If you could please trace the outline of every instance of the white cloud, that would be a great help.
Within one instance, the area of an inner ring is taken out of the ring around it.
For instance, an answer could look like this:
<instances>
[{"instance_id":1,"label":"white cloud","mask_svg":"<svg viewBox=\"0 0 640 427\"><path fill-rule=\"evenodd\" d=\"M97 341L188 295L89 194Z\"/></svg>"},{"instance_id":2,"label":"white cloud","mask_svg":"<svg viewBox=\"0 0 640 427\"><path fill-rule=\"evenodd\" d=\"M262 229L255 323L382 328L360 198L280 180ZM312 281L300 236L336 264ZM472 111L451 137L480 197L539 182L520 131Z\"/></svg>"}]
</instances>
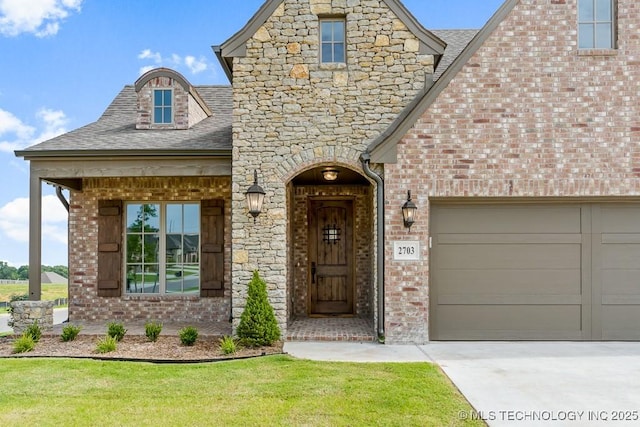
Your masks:
<instances>
[{"instance_id":1,"label":"white cloud","mask_svg":"<svg viewBox=\"0 0 640 427\"><path fill-rule=\"evenodd\" d=\"M158 52L154 52L150 49L145 49L138 54L138 59L151 61L155 65L146 65L141 67L139 71L141 75L157 67L166 66L177 70L186 69L192 74L198 74L208 70L212 70L211 65L203 55L198 58L192 55L187 55L183 57L175 53L168 56L165 56Z\"/></svg>"},{"instance_id":2,"label":"white cloud","mask_svg":"<svg viewBox=\"0 0 640 427\"><path fill-rule=\"evenodd\" d=\"M205 58L200 56L199 60L192 56L185 57L185 62L186 66L190 69L193 74L197 74L207 70L208 66Z\"/></svg>"},{"instance_id":3,"label":"white cloud","mask_svg":"<svg viewBox=\"0 0 640 427\"><path fill-rule=\"evenodd\" d=\"M60 110L54 110L43 108L36 113L36 117L39 123L38 128L25 123L10 112L0 109L0 152L6 152L11 153L16 150L50 139L67 131L66 126L68 120L64 112Z\"/></svg>"},{"instance_id":4,"label":"white cloud","mask_svg":"<svg viewBox=\"0 0 640 427\"><path fill-rule=\"evenodd\" d=\"M7 36L15 36L25 33L31 33L39 37L51 36L57 34L60 28L60 22L66 18L73 12L80 12L83 0L0 0L0 34Z\"/></svg>"},{"instance_id":5,"label":"white cloud","mask_svg":"<svg viewBox=\"0 0 640 427\"><path fill-rule=\"evenodd\" d=\"M3 234L10 239L20 243L26 243L29 239L29 198L17 198L0 207L0 234ZM47 195L42 198L42 227L43 241L51 241L67 245L67 211L55 195Z\"/></svg>"}]
</instances>

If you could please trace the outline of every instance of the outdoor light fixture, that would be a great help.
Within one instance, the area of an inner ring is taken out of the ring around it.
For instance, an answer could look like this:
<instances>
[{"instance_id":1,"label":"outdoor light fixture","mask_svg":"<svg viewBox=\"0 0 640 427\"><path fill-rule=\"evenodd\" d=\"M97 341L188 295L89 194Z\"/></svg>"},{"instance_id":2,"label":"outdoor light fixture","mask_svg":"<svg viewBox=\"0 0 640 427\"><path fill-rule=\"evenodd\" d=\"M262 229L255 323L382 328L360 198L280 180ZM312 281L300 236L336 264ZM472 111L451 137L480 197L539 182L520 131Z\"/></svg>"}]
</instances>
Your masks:
<instances>
[{"instance_id":1,"label":"outdoor light fixture","mask_svg":"<svg viewBox=\"0 0 640 427\"><path fill-rule=\"evenodd\" d=\"M337 180L339 171L337 169L331 168L327 168L322 171L323 177L326 181L333 181Z\"/></svg>"},{"instance_id":2,"label":"outdoor light fixture","mask_svg":"<svg viewBox=\"0 0 640 427\"><path fill-rule=\"evenodd\" d=\"M417 210L417 206L412 202L411 197L411 192L409 189L408 193L407 200L402 207L402 211L404 223L405 227L409 228L409 231L415 220L415 214Z\"/></svg>"},{"instance_id":3,"label":"outdoor light fixture","mask_svg":"<svg viewBox=\"0 0 640 427\"><path fill-rule=\"evenodd\" d=\"M257 170L254 170L254 184L250 186L245 195L249 212L254 218L254 223L256 222L256 218L261 212L264 199L265 195L265 191L258 184Z\"/></svg>"}]
</instances>

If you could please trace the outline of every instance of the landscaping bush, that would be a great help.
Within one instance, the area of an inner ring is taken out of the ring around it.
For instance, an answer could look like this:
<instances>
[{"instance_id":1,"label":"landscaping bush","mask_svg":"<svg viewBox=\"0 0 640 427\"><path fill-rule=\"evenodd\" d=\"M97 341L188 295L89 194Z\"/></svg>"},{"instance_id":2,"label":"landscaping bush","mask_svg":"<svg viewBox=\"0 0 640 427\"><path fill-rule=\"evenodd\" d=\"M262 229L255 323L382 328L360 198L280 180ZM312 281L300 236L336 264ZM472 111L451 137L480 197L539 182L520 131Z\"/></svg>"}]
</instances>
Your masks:
<instances>
[{"instance_id":1,"label":"landscaping bush","mask_svg":"<svg viewBox=\"0 0 640 427\"><path fill-rule=\"evenodd\" d=\"M30 324L23 333L30 335L35 343L36 343L40 340L42 333L42 332L37 320L35 320L34 323Z\"/></svg>"},{"instance_id":2,"label":"landscaping bush","mask_svg":"<svg viewBox=\"0 0 640 427\"><path fill-rule=\"evenodd\" d=\"M62 330L61 339L64 342L73 341L81 331L81 327L69 324L65 326L64 326Z\"/></svg>"},{"instance_id":3,"label":"landscaping bush","mask_svg":"<svg viewBox=\"0 0 640 427\"><path fill-rule=\"evenodd\" d=\"M112 322L108 324L108 328L107 335L110 337L114 338L118 342L122 340L122 339L125 335L127 331L124 327L122 323Z\"/></svg>"},{"instance_id":4,"label":"landscaping bush","mask_svg":"<svg viewBox=\"0 0 640 427\"><path fill-rule=\"evenodd\" d=\"M248 295L245 308L241 316L240 323L238 327L237 334L243 344L255 347L260 346L269 346L279 339L281 333L275 317L273 309L268 300L266 284L260 277L258 272L254 270L253 277L248 286Z\"/></svg>"},{"instance_id":5,"label":"landscaping bush","mask_svg":"<svg viewBox=\"0 0 640 427\"><path fill-rule=\"evenodd\" d=\"M116 338L112 336L107 336L102 339L98 341L96 348L96 352L102 354L112 352L117 349L117 342L118 342Z\"/></svg>"},{"instance_id":6,"label":"landscaping bush","mask_svg":"<svg viewBox=\"0 0 640 427\"><path fill-rule=\"evenodd\" d=\"M28 352L32 351L35 347L35 342L32 336L29 333L25 332L16 340L13 345L13 353L21 353Z\"/></svg>"},{"instance_id":7,"label":"landscaping bush","mask_svg":"<svg viewBox=\"0 0 640 427\"><path fill-rule=\"evenodd\" d=\"M179 331L179 335L181 343L186 346L193 346L196 341L198 337L198 329L192 326L188 326L183 328Z\"/></svg>"},{"instance_id":8,"label":"landscaping bush","mask_svg":"<svg viewBox=\"0 0 640 427\"><path fill-rule=\"evenodd\" d=\"M220 341L220 347L223 354L227 355L236 353L237 349L236 341L231 337L227 336L224 336Z\"/></svg>"},{"instance_id":9,"label":"landscaping bush","mask_svg":"<svg viewBox=\"0 0 640 427\"><path fill-rule=\"evenodd\" d=\"M145 325L145 334L148 339L153 342L157 341L158 338L161 332L163 327L162 323L151 322L147 322Z\"/></svg>"}]
</instances>

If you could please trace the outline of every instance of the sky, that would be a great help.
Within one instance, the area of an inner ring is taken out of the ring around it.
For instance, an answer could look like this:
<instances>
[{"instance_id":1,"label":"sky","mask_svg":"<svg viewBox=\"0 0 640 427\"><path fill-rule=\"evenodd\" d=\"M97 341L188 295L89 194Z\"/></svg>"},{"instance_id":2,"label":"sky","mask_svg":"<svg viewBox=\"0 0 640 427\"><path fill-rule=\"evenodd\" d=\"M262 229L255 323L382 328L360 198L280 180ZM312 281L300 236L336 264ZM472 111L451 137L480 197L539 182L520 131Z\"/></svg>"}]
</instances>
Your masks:
<instances>
[{"instance_id":1,"label":"sky","mask_svg":"<svg viewBox=\"0 0 640 427\"><path fill-rule=\"evenodd\" d=\"M29 163L15 156L14 152L93 122L97 120L123 86L134 83L141 74L150 69L161 66L171 68L181 73L193 84L229 84L210 46L221 44L242 28L262 4L263 0L56 0L0 0L0 260L16 267L28 264L28 249ZM404 4L427 29L480 29L504 0L403 0ZM67 212L55 195L53 187L43 183L43 221L42 262L46 265L67 265Z\"/></svg>"}]
</instances>

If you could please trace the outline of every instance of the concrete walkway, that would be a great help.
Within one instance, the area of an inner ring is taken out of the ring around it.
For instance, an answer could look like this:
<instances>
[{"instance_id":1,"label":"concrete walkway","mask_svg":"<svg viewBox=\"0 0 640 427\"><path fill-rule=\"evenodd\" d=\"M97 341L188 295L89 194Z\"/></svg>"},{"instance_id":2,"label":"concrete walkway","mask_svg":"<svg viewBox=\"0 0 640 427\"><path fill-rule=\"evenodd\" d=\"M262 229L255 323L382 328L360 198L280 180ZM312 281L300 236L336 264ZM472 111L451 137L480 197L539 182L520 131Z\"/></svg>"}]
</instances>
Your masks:
<instances>
[{"instance_id":1,"label":"concrete walkway","mask_svg":"<svg viewBox=\"0 0 640 427\"><path fill-rule=\"evenodd\" d=\"M506 342L487 342L433 343L423 346L392 346L367 343L348 343L288 342L283 349L294 357L327 361L376 362L413 362L430 361L438 364L477 411L459 417L481 417L491 426L535 426L560 425L565 426L640 425L640 343Z\"/></svg>"}]
</instances>

